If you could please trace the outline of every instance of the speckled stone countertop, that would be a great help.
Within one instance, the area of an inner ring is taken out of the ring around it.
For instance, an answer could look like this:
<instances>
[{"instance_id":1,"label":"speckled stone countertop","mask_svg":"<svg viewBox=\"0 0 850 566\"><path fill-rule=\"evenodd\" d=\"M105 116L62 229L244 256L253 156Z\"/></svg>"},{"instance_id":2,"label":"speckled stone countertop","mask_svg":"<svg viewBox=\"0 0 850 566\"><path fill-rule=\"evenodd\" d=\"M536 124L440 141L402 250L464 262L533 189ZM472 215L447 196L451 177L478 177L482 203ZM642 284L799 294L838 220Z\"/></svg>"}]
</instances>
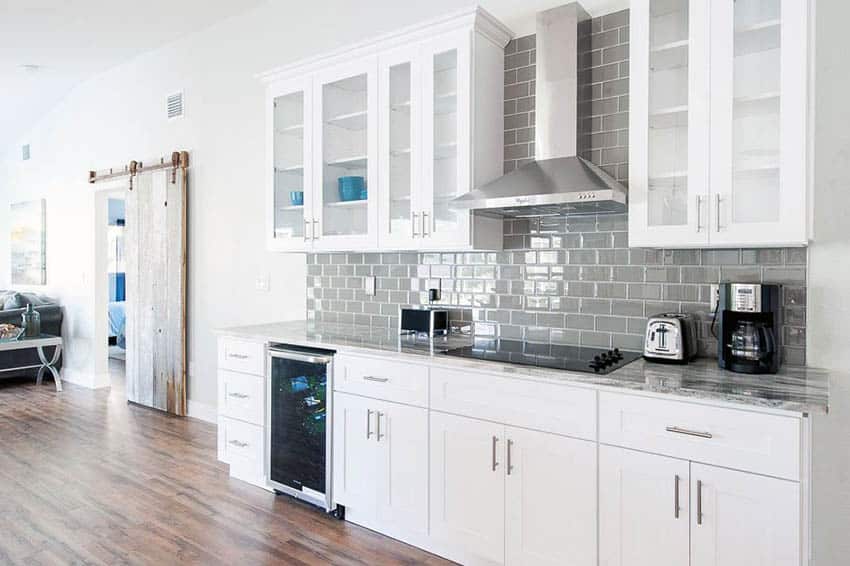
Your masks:
<instances>
[{"instance_id":1,"label":"speckled stone countertop","mask_svg":"<svg viewBox=\"0 0 850 566\"><path fill-rule=\"evenodd\" d=\"M316 324L304 320L217 329L217 334L265 342L275 342L371 354L392 353L394 357L404 355L429 357L431 363L453 367L464 367L493 373L505 377L592 385L737 404L802 413L827 413L829 405L829 376L828 371L804 367L783 366L777 375L751 375L734 373L719 369L714 359L703 358L686 365L656 364L640 359L605 375L535 367L447 356L441 354L446 350L470 345L472 340L470 336L456 335L431 341L398 336L395 331L381 331L356 325Z\"/></svg>"}]
</instances>

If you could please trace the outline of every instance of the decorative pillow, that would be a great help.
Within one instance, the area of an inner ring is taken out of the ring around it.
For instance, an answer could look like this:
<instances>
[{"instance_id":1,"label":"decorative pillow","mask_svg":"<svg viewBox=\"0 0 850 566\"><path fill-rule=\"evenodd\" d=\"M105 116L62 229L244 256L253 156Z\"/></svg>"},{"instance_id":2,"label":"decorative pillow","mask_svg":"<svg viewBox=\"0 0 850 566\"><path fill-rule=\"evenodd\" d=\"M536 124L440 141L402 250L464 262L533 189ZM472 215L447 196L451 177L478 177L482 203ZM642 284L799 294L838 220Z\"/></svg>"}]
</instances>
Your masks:
<instances>
[{"instance_id":1,"label":"decorative pillow","mask_svg":"<svg viewBox=\"0 0 850 566\"><path fill-rule=\"evenodd\" d=\"M3 306L3 310L10 310L24 308L30 303L30 299L19 293L15 292L9 294L5 296Z\"/></svg>"}]
</instances>

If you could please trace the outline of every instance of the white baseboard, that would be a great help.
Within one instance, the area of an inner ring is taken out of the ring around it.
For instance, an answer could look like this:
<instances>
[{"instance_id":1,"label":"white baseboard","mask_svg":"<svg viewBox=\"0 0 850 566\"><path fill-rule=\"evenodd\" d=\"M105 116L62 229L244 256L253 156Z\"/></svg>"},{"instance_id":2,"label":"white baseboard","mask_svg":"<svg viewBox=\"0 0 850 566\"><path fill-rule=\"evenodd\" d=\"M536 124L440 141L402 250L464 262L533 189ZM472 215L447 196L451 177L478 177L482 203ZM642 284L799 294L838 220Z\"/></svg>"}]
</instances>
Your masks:
<instances>
[{"instance_id":1,"label":"white baseboard","mask_svg":"<svg viewBox=\"0 0 850 566\"><path fill-rule=\"evenodd\" d=\"M95 373L81 371L70 368L63 368L60 375L63 381L91 389L107 388L110 387L110 377L109 373L93 374ZM53 379L49 372L45 372L44 380L48 380Z\"/></svg>"},{"instance_id":2,"label":"white baseboard","mask_svg":"<svg viewBox=\"0 0 850 566\"><path fill-rule=\"evenodd\" d=\"M215 424L217 423L217 408L216 406L198 402L188 399L188 416L194 418L207 422Z\"/></svg>"}]
</instances>

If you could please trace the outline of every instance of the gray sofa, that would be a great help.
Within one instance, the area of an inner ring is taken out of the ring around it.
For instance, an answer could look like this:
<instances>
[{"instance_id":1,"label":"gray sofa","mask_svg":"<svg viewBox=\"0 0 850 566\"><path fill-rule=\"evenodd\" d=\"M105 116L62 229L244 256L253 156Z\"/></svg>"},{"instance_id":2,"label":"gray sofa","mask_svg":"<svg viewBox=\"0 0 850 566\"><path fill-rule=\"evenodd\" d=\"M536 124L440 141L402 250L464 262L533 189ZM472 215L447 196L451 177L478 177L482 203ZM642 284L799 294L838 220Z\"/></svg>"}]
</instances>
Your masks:
<instances>
[{"instance_id":1,"label":"gray sofa","mask_svg":"<svg viewBox=\"0 0 850 566\"><path fill-rule=\"evenodd\" d=\"M32 304L34 309L40 313L42 333L61 336L63 313L62 308L54 299L35 293L0 290L0 323L9 323L22 326L22 315L26 309L27 305ZM35 365L40 364L37 353L34 349L0 352L0 370L22 366ZM0 372L0 378L23 376L36 376L38 369L33 369L16 371ZM50 359L53 354L54 347L45 348L45 355ZM56 367L62 368L61 358Z\"/></svg>"}]
</instances>

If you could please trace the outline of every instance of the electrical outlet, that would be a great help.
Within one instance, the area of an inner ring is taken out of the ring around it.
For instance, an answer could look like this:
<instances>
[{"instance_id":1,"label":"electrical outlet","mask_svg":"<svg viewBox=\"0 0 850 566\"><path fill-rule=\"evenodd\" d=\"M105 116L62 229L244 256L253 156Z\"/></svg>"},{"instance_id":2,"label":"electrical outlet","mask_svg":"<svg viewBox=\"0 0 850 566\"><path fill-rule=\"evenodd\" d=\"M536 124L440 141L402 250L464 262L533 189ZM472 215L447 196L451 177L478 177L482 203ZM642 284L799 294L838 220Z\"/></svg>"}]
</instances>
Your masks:
<instances>
[{"instance_id":1,"label":"electrical outlet","mask_svg":"<svg viewBox=\"0 0 850 566\"><path fill-rule=\"evenodd\" d=\"M719 292L719 285L717 284L710 285L711 303L711 312L713 313L716 309L720 299Z\"/></svg>"},{"instance_id":2,"label":"electrical outlet","mask_svg":"<svg viewBox=\"0 0 850 566\"><path fill-rule=\"evenodd\" d=\"M364 276L364 284L365 294L368 296L376 296L376 276Z\"/></svg>"},{"instance_id":3,"label":"electrical outlet","mask_svg":"<svg viewBox=\"0 0 850 566\"><path fill-rule=\"evenodd\" d=\"M255 288L257 291L268 292L270 288L270 280L268 274L264 274L257 277L255 281Z\"/></svg>"}]
</instances>

